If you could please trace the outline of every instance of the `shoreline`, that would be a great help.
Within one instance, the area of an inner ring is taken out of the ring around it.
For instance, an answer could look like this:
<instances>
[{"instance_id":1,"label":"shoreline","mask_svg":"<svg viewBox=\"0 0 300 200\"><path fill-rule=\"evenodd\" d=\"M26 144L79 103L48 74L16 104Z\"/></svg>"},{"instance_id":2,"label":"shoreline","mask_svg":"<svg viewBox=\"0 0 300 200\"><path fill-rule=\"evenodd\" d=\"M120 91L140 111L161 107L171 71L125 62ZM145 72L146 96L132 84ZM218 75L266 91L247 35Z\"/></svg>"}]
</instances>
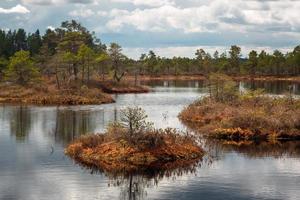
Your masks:
<instances>
[{"instance_id":1,"label":"shoreline","mask_svg":"<svg viewBox=\"0 0 300 200\"><path fill-rule=\"evenodd\" d=\"M147 93L151 91L149 87L145 86L138 85L134 86L125 82L115 84L109 81L103 82L97 80L88 87L84 85L83 86L79 86L67 88L57 89L55 85L49 81L50 80L45 79L46 84L41 84L22 86L14 84L0 84L0 104L23 105L51 106L60 106L83 105L100 105L104 104L115 103L115 100L112 95L114 94L139 93Z\"/></svg>"},{"instance_id":2,"label":"shoreline","mask_svg":"<svg viewBox=\"0 0 300 200\"><path fill-rule=\"evenodd\" d=\"M182 81L189 80L207 80L207 78L203 75L197 75L193 74L195 75L159 75L155 76L147 75L139 75L137 79L141 81L163 80L171 80L169 81L176 80L184 80ZM300 82L300 76L283 76L279 77L275 76L267 76L269 75L262 76L258 76L252 77L248 75L242 75L240 76L230 76L233 80L238 81L246 80L250 82L252 78L255 81L283 81L296 82ZM135 80L135 76L131 75L127 75L124 79L129 81L133 81Z\"/></svg>"},{"instance_id":3,"label":"shoreline","mask_svg":"<svg viewBox=\"0 0 300 200\"><path fill-rule=\"evenodd\" d=\"M32 86L28 87L15 85L6 85L4 84L0 85L0 104L13 104L36 105L99 105L103 104L114 103L115 101L111 95L116 94L135 94L152 92L150 86L140 85L133 85L132 82L135 81L135 76L129 75L124 77L124 80L120 83L113 83L110 79L106 79L106 81L95 80L92 84L92 88L76 89L67 89L57 90L53 84L46 84L42 86ZM204 75L162 75L156 76L142 75L137 78L138 81L160 81L162 80L177 81L175 80L184 81L208 80ZM291 76L282 77L268 76L258 76L254 77L246 76L231 76L234 81L265 81L269 82L276 81L285 81L289 82L300 83L300 76L291 77Z\"/></svg>"}]
</instances>

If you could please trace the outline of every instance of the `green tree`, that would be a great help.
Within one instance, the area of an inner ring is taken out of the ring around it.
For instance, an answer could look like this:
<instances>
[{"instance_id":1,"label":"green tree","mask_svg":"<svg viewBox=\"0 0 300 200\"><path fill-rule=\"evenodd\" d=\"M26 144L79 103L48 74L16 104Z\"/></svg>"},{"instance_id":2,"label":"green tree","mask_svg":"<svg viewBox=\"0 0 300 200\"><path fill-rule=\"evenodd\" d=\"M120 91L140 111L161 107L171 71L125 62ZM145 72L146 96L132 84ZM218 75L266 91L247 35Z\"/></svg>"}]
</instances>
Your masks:
<instances>
[{"instance_id":1,"label":"green tree","mask_svg":"<svg viewBox=\"0 0 300 200\"><path fill-rule=\"evenodd\" d=\"M251 76L255 76L256 71L258 63L258 59L257 55L258 56L256 51L252 50L249 54L249 57L248 64L250 68L249 70L251 75Z\"/></svg>"},{"instance_id":2,"label":"green tree","mask_svg":"<svg viewBox=\"0 0 300 200\"><path fill-rule=\"evenodd\" d=\"M37 68L34 63L30 57L30 52L26 51L21 50L21 51L16 52L14 56L10 58L9 64L6 73L7 78L19 84L24 85L31 81L35 80L38 77L39 73Z\"/></svg>"},{"instance_id":3,"label":"green tree","mask_svg":"<svg viewBox=\"0 0 300 200\"><path fill-rule=\"evenodd\" d=\"M79 67L79 59L77 58L77 54L80 47L85 44L85 37L79 32L69 32L65 34L62 40L59 44L58 46L59 50L60 51L64 52L66 54L65 57L68 63L72 70L71 72L73 73L75 80L78 80L78 75L80 70Z\"/></svg>"},{"instance_id":4,"label":"green tree","mask_svg":"<svg viewBox=\"0 0 300 200\"><path fill-rule=\"evenodd\" d=\"M122 49L121 46L116 43L111 43L108 51L109 53L110 58L112 62L113 78L115 81L120 82L123 77L125 74L125 73L121 68L122 61L124 61L125 57L122 53Z\"/></svg>"},{"instance_id":5,"label":"green tree","mask_svg":"<svg viewBox=\"0 0 300 200\"><path fill-rule=\"evenodd\" d=\"M293 74L296 75L298 74L299 76L300 72L300 45L296 46L298 47L295 47L292 53L293 55Z\"/></svg>"},{"instance_id":6,"label":"green tree","mask_svg":"<svg viewBox=\"0 0 300 200\"><path fill-rule=\"evenodd\" d=\"M282 70L282 67L285 60L284 56L279 50L275 50L272 57L272 63L275 68L273 71L277 76L281 74Z\"/></svg>"},{"instance_id":7,"label":"green tree","mask_svg":"<svg viewBox=\"0 0 300 200\"><path fill-rule=\"evenodd\" d=\"M93 61L94 63L95 54L92 49L87 46L88 45L82 44L79 49L78 51L78 55L77 55L79 60L82 67L82 72L81 70L82 76L82 83L84 83L85 75L85 69L87 66L87 72L86 70L87 78L87 83L89 83L90 79L91 65Z\"/></svg>"},{"instance_id":8,"label":"green tree","mask_svg":"<svg viewBox=\"0 0 300 200\"><path fill-rule=\"evenodd\" d=\"M45 34L42 38L42 46L43 52L50 56L54 55L56 53L57 47L59 43L60 39L59 35L54 31L50 29L47 29Z\"/></svg>"},{"instance_id":9,"label":"green tree","mask_svg":"<svg viewBox=\"0 0 300 200\"><path fill-rule=\"evenodd\" d=\"M196 59L198 63L199 69L200 71L204 71L204 67L203 65L204 59L206 56L206 52L202 49L197 49L195 55L196 55Z\"/></svg>"},{"instance_id":10,"label":"green tree","mask_svg":"<svg viewBox=\"0 0 300 200\"><path fill-rule=\"evenodd\" d=\"M140 74L144 73L146 65L147 57L147 55L143 53L143 55L142 53L138 61L139 69L139 74Z\"/></svg>"},{"instance_id":11,"label":"green tree","mask_svg":"<svg viewBox=\"0 0 300 200\"><path fill-rule=\"evenodd\" d=\"M28 49L27 46L27 38L26 33L24 29L18 29L16 33L15 34L15 42L14 40L15 50L18 51L22 50L26 50Z\"/></svg>"},{"instance_id":12,"label":"green tree","mask_svg":"<svg viewBox=\"0 0 300 200\"><path fill-rule=\"evenodd\" d=\"M103 76L102 77L103 82L105 79L105 70L107 69L108 63L110 59L109 55L105 52L102 53L100 53L97 57L96 55L95 61L97 68L97 69L99 76Z\"/></svg>"},{"instance_id":13,"label":"green tree","mask_svg":"<svg viewBox=\"0 0 300 200\"><path fill-rule=\"evenodd\" d=\"M220 102L230 102L235 100L238 98L238 94L236 86L238 85L228 76L223 74L217 73L211 73L208 78L209 86L208 84L210 99Z\"/></svg>"},{"instance_id":14,"label":"green tree","mask_svg":"<svg viewBox=\"0 0 300 200\"><path fill-rule=\"evenodd\" d=\"M143 109L139 107L135 107L131 108L132 107L128 107L125 109L121 110L121 124L127 129L128 129L130 136L134 136L134 135L144 131L148 129L151 129L152 126L151 123L146 122L146 120L148 117Z\"/></svg>"},{"instance_id":15,"label":"green tree","mask_svg":"<svg viewBox=\"0 0 300 200\"><path fill-rule=\"evenodd\" d=\"M148 73L151 75L155 74L154 73L155 66L158 64L157 57L154 51L150 50L148 54L147 61L147 65Z\"/></svg>"},{"instance_id":16,"label":"green tree","mask_svg":"<svg viewBox=\"0 0 300 200\"><path fill-rule=\"evenodd\" d=\"M0 57L0 81L3 80L4 74L5 71L8 64L8 60L4 57Z\"/></svg>"},{"instance_id":17,"label":"green tree","mask_svg":"<svg viewBox=\"0 0 300 200\"><path fill-rule=\"evenodd\" d=\"M59 55L60 53L62 57L62 61L67 64L67 69L69 76L70 76L74 75L74 79L77 80L78 78L78 69L77 67L78 63L78 59L77 55L71 52L59 52Z\"/></svg>"},{"instance_id":18,"label":"green tree","mask_svg":"<svg viewBox=\"0 0 300 200\"><path fill-rule=\"evenodd\" d=\"M241 48L235 45L234 45L232 46L231 47L231 48L229 52L230 58L230 62L231 68L230 73L240 73L240 62L241 52Z\"/></svg>"},{"instance_id":19,"label":"green tree","mask_svg":"<svg viewBox=\"0 0 300 200\"><path fill-rule=\"evenodd\" d=\"M34 34L30 34L28 37L27 41L28 45L28 50L30 51L31 55L35 55L38 54L42 45L42 41L39 30L37 30Z\"/></svg>"}]
</instances>

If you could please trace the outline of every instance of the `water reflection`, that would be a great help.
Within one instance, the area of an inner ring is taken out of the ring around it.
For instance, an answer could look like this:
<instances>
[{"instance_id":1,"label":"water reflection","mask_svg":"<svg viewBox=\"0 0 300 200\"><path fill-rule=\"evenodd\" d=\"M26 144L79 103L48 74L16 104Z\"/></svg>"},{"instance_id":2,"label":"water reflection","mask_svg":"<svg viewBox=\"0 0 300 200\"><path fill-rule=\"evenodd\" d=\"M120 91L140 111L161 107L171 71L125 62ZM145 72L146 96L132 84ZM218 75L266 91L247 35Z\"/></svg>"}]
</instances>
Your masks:
<instances>
[{"instance_id":1,"label":"water reflection","mask_svg":"<svg viewBox=\"0 0 300 200\"><path fill-rule=\"evenodd\" d=\"M205 82L204 80L150 80L148 81L141 81L140 84L147 85L153 87L168 87L185 88L204 88L206 83Z\"/></svg>"},{"instance_id":2,"label":"water reflection","mask_svg":"<svg viewBox=\"0 0 300 200\"><path fill-rule=\"evenodd\" d=\"M18 142L23 142L28 136L30 132L32 123L31 113L29 108L25 106L19 106L14 108L9 115L9 122L10 132L13 137L15 137Z\"/></svg>"},{"instance_id":3,"label":"water reflection","mask_svg":"<svg viewBox=\"0 0 300 200\"><path fill-rule=\"evenodd\" d=\"M300 95L300 83L285 81L258 81L250 82L252 81L249 81L245 82L241 82L240 85L240 90L241 88L252 89L264 89L266 93L275 94L283 94L289 92L291 89L291 93L294 94Z\"/></svg>"},{"instance_id":4,"label":"water reflection","mask_svg":"<svg viewBox=\"0 0 300 200\"><path fill-rule=\"evenodd\" d=\"M270 142L264 141L260 142L256 141L257 142L251 141L239 141L241 142L234 141L230 141L214 140L210 139L205 141L206 148L211 150L215 153L217 148L218 152L226 152L231 151L239 153L244 155L250 158L262 158L271 157L275 158L290 157L300 157L300 141L268 141Z\"/></svg>"},{"instance_id":5,"label":"water reflection","mask_svg":"<svg viewBox=\"0 0 300 200\"><path fill-rule=\"evenodd\" d=\"M62 109L56 108L55 126L54 131L55 140L58 141L62 141L65 143L67 143L73 140L81 135L92 132L97 128L97 124L104 124L104 114L103 110L97 111L98 112L93 111L89 111L79 110L80 111L66 109Z\"/></svg>"},{"instance_id":6,"label":"water reflection","mask_svg":"<svg viewBox=\"0 0 300 200\"><path fill-rule=\"evenodd\" d=\"M254 144L250 145L240 144L234 146L222 143L214 144L207 143L205 148L213 158L212 164L207 167L201 163L201 167L197 166L193 172L188 174L172 171L173 175L168 175L172 172L162 171L154 173L150 171L145 174L118 174L95 171L90 175L91 169L85 171L71 160L64 156L64 146L74 138L82 134L98 132L103 132L107 123L119 117L119 110L127 106L140 106L144 108L149 116L149 120L154 122L157 128L172 127L185 130L185 126L181 124L177 117L182 108L201 96L205 90L203 81L186 83L182 82L153 84L154 92L146 94L128 94L116 96L117 103L108 105L92 106L57 107L14 106L0 105L0 199L53 199L58 200L81 199L195 199L201 198L206 199L291 199L295 200L300 199L299 183L300 179L300 164L299 143L289 142L269 145L265 144ZM277 86L269 86L275 90L282 90ZM296 84L295 89L299 95L299 84ZM55 151L50 155L52 145ZM171 87L173 83L177 88Z\"/></svg>"},{"instance_id":7,"label":"water reflection","mask_svg":"<svg viewBox=\"0 0 300 200\"><path fill-rule=\"evenodd\" d=\"M171 179L174 181L179 177L187 175L192 175L196 176L198 171L201 170L201 166L205 165L206 167L212 164L212 160L211 157L206 156L202 159L198 160L200 159L189 161L173 162L159 167L153 166L146 169L141 170L137 171L125 171L125 167L123 171L115 171L112 169L108 170L89 166L85 166L80 164L82 167L90 170L91 174L105 174L106 177L108 177L108 186L118 188L119 192L120 190L119 197L120 200L138 200L147 199L147 189L159 186L159 182L165 179Z\"/></svg>"},{"instance_id":8,"label":"water reflection","mask_svg":"<svg viewBox=\"0 0 300 200\"><path fill-rule=\"evenodd\" d=\"M277 94L282 94L286 93L290 91L294 94L300 95L300 83L298 82L282 81L241 81L240 83L239 81L239 86L240 90L251 89L264 89L266 93ZM206 87L208 84L206 81L202 80L173 80L169 81L163 80L153 80L149 81L142 81L141 84L149 85L153 87L159 87L174 88L172 87L181 88L196 88L201 89L198 91L206 92Z\"/></svg>"}]
</instances>

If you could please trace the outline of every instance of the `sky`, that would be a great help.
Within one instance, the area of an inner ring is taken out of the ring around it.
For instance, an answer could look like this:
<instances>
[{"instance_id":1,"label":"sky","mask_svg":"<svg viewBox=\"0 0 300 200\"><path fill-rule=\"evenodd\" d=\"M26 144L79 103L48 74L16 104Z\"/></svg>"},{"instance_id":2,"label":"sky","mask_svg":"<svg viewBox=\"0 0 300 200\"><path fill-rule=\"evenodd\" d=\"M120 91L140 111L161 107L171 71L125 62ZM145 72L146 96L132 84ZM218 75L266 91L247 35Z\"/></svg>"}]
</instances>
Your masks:
<instances>
[{"instance_id":1,"label":"sky","mask_svg":"<svg viewBox=\"0 0 300 200\"><path fill-rule=\"evenodd\" d=\"M133 58L138 58L140 54L153 50L159 55L167 57L180 56L193 57L196 49L202 48L211 53L216 50L223 52L229 49L231 45L241 45L244 56L252 49L258 50L265 49L269 52L278 49L284 52L292 50L296 46L300 44L300 0L0 0L0 28L4 30L22 28L29 32L33 32L38 28L42 33L47 28L58 27L62 21L74 19L80 22L99 37L103 43L117 42L122 46L125 54Z\"/></svg>"}]
</instances>

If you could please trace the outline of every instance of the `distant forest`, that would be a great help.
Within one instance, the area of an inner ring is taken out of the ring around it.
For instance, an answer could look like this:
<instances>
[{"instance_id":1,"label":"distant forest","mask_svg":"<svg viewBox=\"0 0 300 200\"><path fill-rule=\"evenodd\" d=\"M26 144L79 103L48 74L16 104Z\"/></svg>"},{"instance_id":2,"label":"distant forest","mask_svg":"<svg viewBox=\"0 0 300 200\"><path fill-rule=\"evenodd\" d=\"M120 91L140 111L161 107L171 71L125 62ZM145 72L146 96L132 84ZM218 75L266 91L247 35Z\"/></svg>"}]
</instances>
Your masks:
<instances>
[{"instance_id":1,"label":"distant forest","mask_svg":"<svg viewBox=\"0 0 300 200\"><path fill-rule=\"evenodd\" d=\"M150 75L154 76L159 75L180 75L199 74L206 75L213 72L218 72L230 75L250 75L254 76L263 75L288 76L295 75L300 75L300 45L294 48L294 50L285 54L277 50L270 54L265 51L259 52L252 50L246 59L241 57L241 48L235 45L232 46L228 52L216 52L212 55L201 49L196 50L194 58L180 57L167 58L156 55L154 51L150 51L146 54L142 54L138 60L131 59L122 53L122 47L116 43L112 43L107 46L91 32L79 23L73 20L63 22L56 30L47 29L43 36L38 29L35 33L26 33L24 29L20 29L12 31L0 30L0 80L11 80L24 84L37 76L55 76L58 84L63 82L67 79L79 79L84 82L89 81L91 75L97 74L101 76L109 74L117 81L120 81L124 74L129 74Z\"/></svg>"}]
</instances>

